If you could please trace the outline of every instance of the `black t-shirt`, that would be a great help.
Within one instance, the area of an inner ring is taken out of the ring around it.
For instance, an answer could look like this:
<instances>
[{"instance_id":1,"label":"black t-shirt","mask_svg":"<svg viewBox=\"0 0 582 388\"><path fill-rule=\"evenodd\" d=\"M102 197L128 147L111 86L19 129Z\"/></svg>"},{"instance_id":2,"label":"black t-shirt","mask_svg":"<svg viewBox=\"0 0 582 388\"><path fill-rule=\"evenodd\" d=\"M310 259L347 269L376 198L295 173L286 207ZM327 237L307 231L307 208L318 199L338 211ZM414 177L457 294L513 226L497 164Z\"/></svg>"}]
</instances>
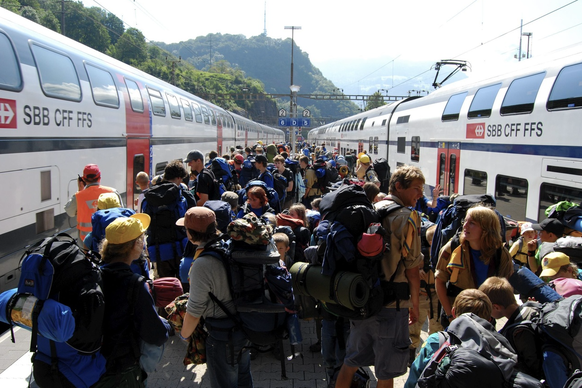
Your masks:
<instances>
[{"instance_id":1,"label":"black t-shirt","mask_svg":"<svg viewBox=\"0 0 582 388\"><path fill-rule=\"evenodd\" d=\"M294 184L294 175L292 171L290 169L286 168L285 168L284 172L280 175L283 175L287 180L288 186L290 182L293 182ZM288 199L293 196L295 189L295 185L293 185L293 191L289 192L287 192L287 199Z\"/></svg>"},{"instance_id":2,"label":"black t-shirt","mask_svg":"<svg viewBox=\"0 0 582 388\"><path fill-rule=\"evenodd\" d=\"M204 168L200 173L197 178L196 195L199 199L199 194L208 194L208 200L214 200L215 194L214 176L212 172L208 169Z\"/></svg>"}]
</instances>

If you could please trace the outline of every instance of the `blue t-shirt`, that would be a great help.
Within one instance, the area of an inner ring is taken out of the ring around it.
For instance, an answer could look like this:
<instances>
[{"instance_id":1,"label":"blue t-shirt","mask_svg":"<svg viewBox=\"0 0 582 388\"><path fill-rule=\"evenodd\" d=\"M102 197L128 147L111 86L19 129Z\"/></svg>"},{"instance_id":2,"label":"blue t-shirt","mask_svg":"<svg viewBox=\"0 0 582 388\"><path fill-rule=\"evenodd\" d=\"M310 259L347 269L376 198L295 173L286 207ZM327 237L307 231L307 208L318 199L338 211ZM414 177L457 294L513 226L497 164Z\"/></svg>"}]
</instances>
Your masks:
<instances>
[{"instance_id":1,"label":"blue t-shirt","mask_svg":"<svg viewBox=\"0 0 582 388\"><path fill-rule=\"evenodd\" d=\"M476 287L480 287L481 284L487 279L489 267L489 264L485 264L481 259L480 261L481 254L480 250L470 249L472 261L472 265L474 266L477 279Z\"/></svg>"}]
</instances>

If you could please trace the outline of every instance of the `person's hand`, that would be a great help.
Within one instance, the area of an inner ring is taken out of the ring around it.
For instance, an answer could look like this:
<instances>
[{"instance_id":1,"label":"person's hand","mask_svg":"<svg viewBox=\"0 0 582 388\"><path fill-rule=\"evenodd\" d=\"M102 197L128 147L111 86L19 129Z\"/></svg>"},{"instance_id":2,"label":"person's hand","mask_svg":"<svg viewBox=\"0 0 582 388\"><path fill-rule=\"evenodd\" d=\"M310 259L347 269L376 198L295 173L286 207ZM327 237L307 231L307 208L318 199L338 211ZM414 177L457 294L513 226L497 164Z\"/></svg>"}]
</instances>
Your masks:
<instances>
[{"instance_id":1,"label":"person's hand","mask_svg":"<svg viewBox=\"0 0 582 388\"><path fill-rule=\"evenodd\" d=\"M409 325L411 325L417 322L419 318L419 306L414 306L410 308L409 309Z\"/></svg>"},{"instance_id":2,"label":"person's hand","mask_svg":"<svg viewBox=\"0 0 582 388\"><path fill-rule=\"evenodd\" d=\"M529 251L535 251L537 248L537 241L538 240L534 239L530 241L529 241L527 245Z\"/></svg>"},{"instance_id":3,"label":"person's hand","mask_svg":"<svg viewBox=\"0 0 582 388\"><path fill-rule=\"evenodd\" d=\"M421 281L429 282L428 281L428 276L426 272L422 269L420 269L419 272L419 277Z\"/></svg>"},{"instance_id":4,"label":"person's hand","mask_svg":"<svg viewBox=\"0 0 582 388\"><path fill-rule=\"evenodd\" d=\"M440 184L437 184L433 190L433 192L432 193L434 198L438 197L442 191L441 188Z\"/></svg>"}]
</instances>

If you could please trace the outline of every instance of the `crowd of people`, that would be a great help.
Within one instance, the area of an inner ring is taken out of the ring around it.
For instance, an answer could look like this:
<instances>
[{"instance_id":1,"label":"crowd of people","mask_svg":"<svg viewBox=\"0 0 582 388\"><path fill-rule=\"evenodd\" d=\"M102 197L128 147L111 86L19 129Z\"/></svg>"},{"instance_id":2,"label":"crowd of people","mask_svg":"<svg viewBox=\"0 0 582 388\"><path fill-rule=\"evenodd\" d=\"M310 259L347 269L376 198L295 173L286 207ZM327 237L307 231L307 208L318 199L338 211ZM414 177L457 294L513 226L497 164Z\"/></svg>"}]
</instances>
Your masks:
<instances>
[{"instance_id":1,"label":"crowd of people","mask_svg":"<svg viewBox=\"0 0 582 388\"><path fill-rule=\"evenodd\" d=\"M393 387L393 379L410 371L406 387L414 387L432 357L442 344L438 335L462 315L474 314L488 323L505 316L511 323L528 318L514 297L515 291L508 281L520 267L527 268L545 280L563 297L582 293L582 281L578 280L578 269L564 253L552 251L553 244L566 233L572 236L582 236L582 231L565 227L559 218L549 218L537 224L520 223L514 242L507 238L506 227L492 208L480 204L468 210L459 233L440 250L434 269L430 264L430 250L441 210L452 203L452 199L440 197L440 187L436 184L431 202L424 196L425 179L419 168L403 165L393 172L379 175L370 156L366 153L341 155L336 150L328 151L324 145L303 147L300 154L294 156L285 144L265 145L260 142L252 147L234 147L222 157L215 151L205 155L197 149L167 164L163 174L150 178L144 171L136 175L136 182L141 194L126 208L116 190L100 184L101 175L97 165L87 165L79 182L79 190L66 205L67 215L76 216L80 240L89 248L97 246L102 251L106 300L114 300L129 289L132 271L150 278L169 277L179 279L189 296L183 326L175 334L186 342L203 320L209 335L206 341L208 376L212 387L252 387L250 342L241 331L224 336L231 327L217 329L215 323L229 318L223 307L235 314L225 268L207 249L223 236L232 221L253 213L274 228L284 225L291 226L295 239L293 252L289 237L282 232L273 235L283 269L296 262L306 261L318 244L318 225L322 219L319 209L321 198L341 185L360 185L378 214L395 202L402 208L383 217L380 224L390 232L386 242L392 247L381 258L382 277L395 285L405 285L389 290L397 297L385 300L382 310L368 319L350 321L330 313L318 303L316 319L318 339L309 349L321 353L330 386L349 387L359 367L374 365L378 387ZM97 386L141 386L154 366L135 356L126 332L137 319L142 351L155 354L148 359L160 360L164 343L174 332L148 293L141 292L134 312L129 314L123 302L108 311L103 349L108 360L107 371ZM549 376L540 365L532 365L527 348L516 347L517 368L554 388L564 383L571 371ZM94 220L105 214L116 213L114 209L126 209L105 227ZM425 320L429 321L429 338L421 348L420 332ZM239 356L233 366L227 360L233 351Z\"/></svg>"}]
</instances>

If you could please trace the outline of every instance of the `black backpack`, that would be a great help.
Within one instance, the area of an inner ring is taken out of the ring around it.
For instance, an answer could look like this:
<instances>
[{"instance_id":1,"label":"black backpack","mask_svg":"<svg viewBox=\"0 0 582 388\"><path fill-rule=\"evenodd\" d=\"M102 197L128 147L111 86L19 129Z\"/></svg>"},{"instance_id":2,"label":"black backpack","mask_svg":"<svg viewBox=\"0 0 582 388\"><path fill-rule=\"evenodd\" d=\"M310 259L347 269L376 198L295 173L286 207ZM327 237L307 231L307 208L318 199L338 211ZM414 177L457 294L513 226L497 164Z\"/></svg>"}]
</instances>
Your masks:
<instances>
[{"instance_id":1,"label":"black backpack","mask_svg":"<svg viewBox=\"0 0 582 388\"><path fill-rule=\"evenodd\" d=\"M147 247L149 256L152 261L176 259L180 259L187 243L187 236L184 228L176 225L176 221L180 218L184 216L188 208L186 198L183 196L181 187L173 183L165 182L148 190L145 195L142 205L143 212L147 214L151 217L151 222L147 232Z\"/></svg>"},{"instance_id":2,"label":"black backpack","mask_svg":"<svg viewBox=\"0 0 582 388\"><path fill-rule=\"evenodd\" d=\"M276 171L272 172L274 183L274 187L279 197L279 201L283 200L286 196L288 183L286 178L283 175Z\"/></svg>"},{"instance_id":3,"label":"black backpack","mask_svg":"<svg viewBox=\"0 0 582 388\"><path fill-rule=\"evenodd\" d=\"M231 294L236 310L236 314L232 314L228 309L213 293L209 292L210 297L227 315L230 322L224 330L223 319L206 318L205 324L214 330L231 332L238 329L242 330L254 345L264 346L269 345L277 347L283 352L283 339L285 334L287 317L286 308L293 309L295 305L290 274L285 269L278 266L279 256L273 243L271 248L263 249L258 246L244 244L230 240L226 242L218 239L206 244L203 254L207 254L220 259L226 270ZM281 377L286 380L285 357L281 357ZM230 362L234 365L237 355L231 354ZM258 223L263 222L255 217Z\"/></svg>"},{"instance_id":4,"label":"black backpack","mask_svg":"<svg viewBox=\"0 0 582 388\"><path fill-rule=\"evenodd\" d=\"M377 175L380 182L380 190L385 193L388 193L389 189L390 168L386 159L384 158L380 158L373 161L373 168Z\"/></svg>"}]
</instances>

